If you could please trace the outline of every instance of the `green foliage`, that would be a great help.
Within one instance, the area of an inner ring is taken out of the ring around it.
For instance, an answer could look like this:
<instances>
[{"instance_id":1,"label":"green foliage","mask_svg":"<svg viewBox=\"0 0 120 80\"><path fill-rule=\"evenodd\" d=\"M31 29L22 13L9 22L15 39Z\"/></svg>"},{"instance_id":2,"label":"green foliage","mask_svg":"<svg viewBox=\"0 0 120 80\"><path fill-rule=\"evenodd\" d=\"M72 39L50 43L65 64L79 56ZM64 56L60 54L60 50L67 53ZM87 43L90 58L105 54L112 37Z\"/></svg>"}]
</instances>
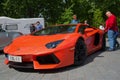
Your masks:
<instances>
[{"instance_id":1,"label":"green foliage","mask_svg":"<svg viewBox=\"0 0 120 80\"><path fill-rule=\"evenodd\" d=\"M99 9L95 9L93 16L93 21L92 19L93 23L93 26L99 27L99 25L104 23L104 21L102 15L102 11Z\"/></svg>"},{"instance_id":2,"label":"green foliage","mask_svg":"<svg viewBox=\"0 0 120 80\"><path fill-rule=\"evenodd\" d=\"M72 5L67 9L65 9L65 10L60 17L60 20L59 18L58 23L62 24L66 24L70 23L71 19L72 21L73 12L71 8L72 8L74 4Z\"/></svg>"},{"instance_id":3,"label":"green foliage","mask_svg":"<svg viewBox=\"0 0 120 80\"><path fill-rule=\"evenodd\" d=\"M3 7L4 11L3 12L5 16L13 17L14 18L27 17L34 17L32 16L34 13L32 6L32 3L36 2L34 1L31 2L30 0L29 1L25 0L5 0L4 4L3 2Z\"/></svg>"},{"instance_id":4,"label":"green foliage","mask_svg":"<svg viewBox=\"0 0 120 80\"><path fill-rule=\"evenodd\" d=\"M45 19L46 22L50 24L63 23L68 23L70 22L72 18L71 16L74 14L76 14L81 23L82 22L85 20L88 20L88 23L90 23L90 25L98 26L99 24L104 22L106 19L105 13L108 9L109 10L117 16L118 20L118 25L120 25L120 7L119 9L120 4L120 0L34 0L36 1L32 0L0 0L0 16L4 16L16 18L23 18L32 17L38 17L39 14L42 14Z\"/></svg>"},{"instance_id":5,"label":"green foliage","mask_svg":"<svg viewBox=\"0 0 120 80\"><path fill-rule=\"evenodd\" d=\"M64 10L64 5L63 0L42 0L40 1L39 2L39 7L40 5L39 9L39 13L41 13L45 19L45 20L51 24L52 22L52 24L56 24L56 23L60 18L60 16Z\"/></svg>"}]
</instances>

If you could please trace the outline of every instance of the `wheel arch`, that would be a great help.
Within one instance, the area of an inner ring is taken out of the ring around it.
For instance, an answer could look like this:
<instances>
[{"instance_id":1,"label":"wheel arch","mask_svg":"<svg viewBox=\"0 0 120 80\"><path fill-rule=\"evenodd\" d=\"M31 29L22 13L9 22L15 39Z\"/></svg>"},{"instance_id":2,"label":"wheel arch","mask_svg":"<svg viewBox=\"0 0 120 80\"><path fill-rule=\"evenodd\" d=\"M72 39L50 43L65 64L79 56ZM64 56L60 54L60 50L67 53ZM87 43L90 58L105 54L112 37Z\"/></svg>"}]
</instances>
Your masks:
<instances>
[{"instance_id":1,"label":"wheel arch","mask_svg":"<svg viewBox=\"0 0 120 80\"><path fill-rule=\"evenodd\" d=\"M85 41L83 37L80 36L80 38L79 36L76 42L80 39L84 41Z\"/></svg>"},{"instance_id":2,"label":"wheel arch","mask_svg":"<svg viewBox=\"0 0 120 80\"><path fill-rule=\"evenodd\" d=\"M86 48L86 44L85 45L84 38L83 37L79 37L76 42L76 45L75 45L75 53L74 53L74 65L81 65L84 64L84 61L85 61L87 55L86 55L86 50L87 48ZM78 44L80 43L81 47ZM80 48L78 49L78 48ZM79 46L79 47L78 46Z\"/></svg>"}]
</instances>

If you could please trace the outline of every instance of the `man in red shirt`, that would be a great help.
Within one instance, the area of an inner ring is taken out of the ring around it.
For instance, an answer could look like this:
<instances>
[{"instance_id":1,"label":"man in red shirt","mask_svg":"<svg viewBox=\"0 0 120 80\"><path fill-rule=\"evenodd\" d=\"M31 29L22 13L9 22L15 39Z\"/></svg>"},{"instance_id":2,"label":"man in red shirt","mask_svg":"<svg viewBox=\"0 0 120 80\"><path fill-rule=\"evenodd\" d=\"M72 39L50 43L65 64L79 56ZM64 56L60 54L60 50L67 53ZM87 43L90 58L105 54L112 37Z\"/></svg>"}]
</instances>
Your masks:
<instances>
[{"instance_id":1,"label":"man in red shirt","mask_svg":"<svg viewBox=\"0 0 120 80\"><path fill-rule=\"evenodd\" d=\"M106 21L105 30L106 33L107 31L108 35L109 47L108 51L114 51L115 49L115 42L116 40L115 39L116 35L115 35L118 30L117 25L117 20L115 15L113 15L109 10L108 12L107 10L106 15L108 18Z\"/></svg>"}]
</instances>

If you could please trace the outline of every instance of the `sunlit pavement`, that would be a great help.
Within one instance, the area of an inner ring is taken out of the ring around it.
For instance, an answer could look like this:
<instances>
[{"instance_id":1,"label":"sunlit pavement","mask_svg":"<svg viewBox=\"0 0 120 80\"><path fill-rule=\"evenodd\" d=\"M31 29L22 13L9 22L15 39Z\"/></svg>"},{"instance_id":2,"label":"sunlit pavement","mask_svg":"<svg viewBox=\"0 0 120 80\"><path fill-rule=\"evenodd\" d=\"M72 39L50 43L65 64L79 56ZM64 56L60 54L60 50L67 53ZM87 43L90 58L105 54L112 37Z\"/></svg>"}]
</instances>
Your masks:
<instances>
[{"instance_id":1,"label":"sunlit pavement","mask_svg":"<svg viewBox=\"0 0 120 80\"><path fill-rule=\"evenodd\" d=\"M43 70L37 71L30 69L32 70L28 69L17 69L9 68L8 66L4 64L4 56L1 51L0 58L0 80L120 80L120 48L115 51L110 52L104 51L106 52L100 52L100 51L95 53L95 54L88 56L87 61L86 59L85 65L81 66L71 66L55 70ZM118 39L119 41L120 43L120 39Z\"/></svg>"}]
</instances>

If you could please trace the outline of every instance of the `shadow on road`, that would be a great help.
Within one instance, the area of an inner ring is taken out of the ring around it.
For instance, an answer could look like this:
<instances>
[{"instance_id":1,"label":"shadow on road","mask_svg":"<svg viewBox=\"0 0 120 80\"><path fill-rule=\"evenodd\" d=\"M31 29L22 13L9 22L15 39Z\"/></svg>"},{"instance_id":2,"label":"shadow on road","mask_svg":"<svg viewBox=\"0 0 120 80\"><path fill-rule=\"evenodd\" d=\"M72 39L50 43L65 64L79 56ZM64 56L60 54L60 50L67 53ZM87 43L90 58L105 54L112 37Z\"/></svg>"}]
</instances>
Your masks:
<instances>
[{"instance_id":1,"label":"shadow on road","mask_svg":"<svg viewBox=\"0 0 120 80\"><path fill-rule=\"evenodd\" d=\"M93 62L95 58L99 57L100 58L101 57L105 57L103 56L99 55L103 53L103 51L98 51L100 52L96 52L88 56L86 60L84 65L86 65L91 62Z\"/></svg>"}]
</instances>

